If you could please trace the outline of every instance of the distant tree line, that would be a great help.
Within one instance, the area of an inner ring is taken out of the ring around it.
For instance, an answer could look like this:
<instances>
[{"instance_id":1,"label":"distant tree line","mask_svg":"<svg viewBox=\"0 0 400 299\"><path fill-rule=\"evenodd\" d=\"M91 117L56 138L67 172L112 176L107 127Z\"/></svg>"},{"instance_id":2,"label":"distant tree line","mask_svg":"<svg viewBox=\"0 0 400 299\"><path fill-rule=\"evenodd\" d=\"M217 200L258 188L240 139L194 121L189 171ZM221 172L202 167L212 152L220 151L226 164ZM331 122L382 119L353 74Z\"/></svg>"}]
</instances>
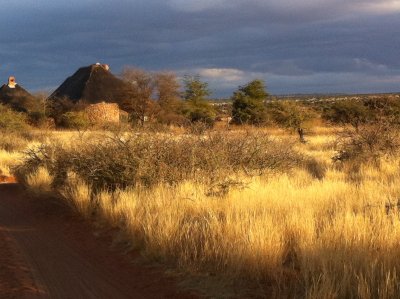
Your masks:
<instances>
[{"instance_id":1,"label":"distant tree line","mask_svg":"<svg viewBox=\"0 0 400 299\"><path fill-rule=\"evenodd\" d=\"M151 73L143 70L131 68L125 68L121 74L121 78L130 84L134 92L132 97L122 102L121 108L129 113L131 122L138 125L143 126L145 121L154 122L171 125L182 125L199 122L212 126L215 120L216 112L209 99L211 92L206 82L201 81L198 76L185 76L183 79L184 90L181 92L181 85L176 75L171 72L163 72Z\"/></svg>"},{"instance_id":2,"label":"distant tree line","mask_svg":"<svg viewBox=\"0 0 400 299\"><path fill-rule=\"evenodd\" d=\"M253 80L242 86L238 87L229 100L223 103L214 102L210 100L211 92L207 83L202 81L200 77L187 75L181 80L172 72L151 72L127 66L121 73L120 78L131 86L132 94L119 103L121 109L128 113L127 122L134 126L144 127L146 123L153 124L181 126L189 126L197 124L207 128L212 128L216 121L224 120L226 124L241 126L277 126L297 133L300 141L306 142L305 136L310 126L322 123L351 127L357 132L367 125L386 122L392 126L400 124L400 100L388 97L372 98L353 100L310 102L311 101L277 100L269 96L265 82L259 79ZM55 126L71 128L85 128L91 126L83 111L87 104L83 101L73 102L65 99L49 102L45 93L37 93L35 102L15 109L15 102L11 108L19 111L17 119L23 120L32 126L41 127ZM5 106L0 111L3 121L11 117Z\"/></svg>"}]
</instances>

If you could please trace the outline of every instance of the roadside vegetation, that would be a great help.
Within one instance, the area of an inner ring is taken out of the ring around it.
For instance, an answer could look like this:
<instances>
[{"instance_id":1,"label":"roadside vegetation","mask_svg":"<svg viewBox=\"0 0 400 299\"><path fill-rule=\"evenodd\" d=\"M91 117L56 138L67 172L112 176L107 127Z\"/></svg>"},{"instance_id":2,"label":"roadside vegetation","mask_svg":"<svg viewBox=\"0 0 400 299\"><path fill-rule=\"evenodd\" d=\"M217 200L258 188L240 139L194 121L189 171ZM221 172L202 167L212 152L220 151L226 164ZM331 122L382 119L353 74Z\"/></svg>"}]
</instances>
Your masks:
<instances>
[{"instance_id":1,"label":"roadside vegetation","mask_svg":"<svg viewBox=\"0 0 400 299\"><path fill-rule=\"evenodd\" d=\"M186 77L186 92L182 99L173 75L165 73L142 79L143 95L148 85L157 89L160 99L157 110L149 98L141 103L131 102L130 125L105 129L94 128L87 124L76 131L37 130L24 115L1 106L0 175L14 174L38 198L58 198L84 217L103 226L114 228L120 233L119 241L129 245L126 249L137 250L149 261L165 264L189 277L200 277L209 287L202 290L210 296L285 298L395 298L400 296L399 272L400 264L398 245L400 241L400 164L399 103L391 97L350 102L323 102L317 103L264 101L267 94L264 83L257 79L238 89L232 97L232 110L210 105L208 87L196 77ZM135 82L145 74L126 70L125 79L134 78ZM225 113L234 121L230 124L217 119ZM68 121L80 124L79 114L69 116ZM145 121L144 114L153 116L152 121Z\"/></svg>"}]
</instances>

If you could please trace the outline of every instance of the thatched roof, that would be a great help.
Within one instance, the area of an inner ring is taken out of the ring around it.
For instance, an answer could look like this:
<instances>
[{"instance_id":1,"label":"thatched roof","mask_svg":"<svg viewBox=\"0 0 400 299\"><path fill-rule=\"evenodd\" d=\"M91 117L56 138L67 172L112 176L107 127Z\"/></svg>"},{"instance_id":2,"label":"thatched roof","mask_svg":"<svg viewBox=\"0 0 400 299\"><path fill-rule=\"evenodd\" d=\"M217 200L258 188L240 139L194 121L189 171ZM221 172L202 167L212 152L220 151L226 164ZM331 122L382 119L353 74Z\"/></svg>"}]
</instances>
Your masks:
<instances>
[{"instance_id":1,"label":"thatched roof","mask_svg":"<svg viewBox=\"0 0 400 299\"><path fill-rule=\"evenodd\" d=\"M74 104L80 100L83 100L88 103L98 103L103 102L120 103L131 95L132 91L129 85L116 77L108 70L108 66L97 64L87 66L79 69L70 77L65 80L53 93L49 98L52 100L64 98L70 99Z\"/></svg>"},{"instance_id":2,"label":"thatched roof","mask_svg":"<svg viewBox=\"0 0 400 299\"><path fill-rule=\"evenodd\" d=\"M16 110L25 112L33 110L38 106L38 102L33 95L32 95L22 87L18 84L13 85L11 88L9 84L5 84L0 87L0 103L11 107Z\"/></svg>"}]
</instances>

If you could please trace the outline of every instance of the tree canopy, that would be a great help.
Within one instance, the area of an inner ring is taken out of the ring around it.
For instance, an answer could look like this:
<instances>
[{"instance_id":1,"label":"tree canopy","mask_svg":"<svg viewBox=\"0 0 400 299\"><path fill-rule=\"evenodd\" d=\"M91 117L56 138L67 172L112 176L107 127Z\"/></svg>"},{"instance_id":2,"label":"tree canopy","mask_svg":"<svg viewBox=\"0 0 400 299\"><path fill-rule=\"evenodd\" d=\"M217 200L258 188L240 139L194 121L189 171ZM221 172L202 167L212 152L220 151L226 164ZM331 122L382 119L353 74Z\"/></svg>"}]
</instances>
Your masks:
<instances>
[{"instance_id":1,"label":"tree canopy","mask_svg":"<svg viewBox=\"0 0 400 299\"><path fill-rule=\"evenodd\" d=\"M186 101L185 113L191 122L202 122L211 125L213 124L215 119L216 114L214 108L208 100L208 97L212 94L208 87L208 83L204 82L200 80L199 76L185 76L184 79L184 98Z\"/></svg>"},{"instance_id":2,"label":"tree canopy","mask_svg":"<svg viewBox=\"0 0 400 299\"><path fill-rule=\"evenodd\" d=\"M271 118L275 124L286 129L297 131L301 142L305 142L304 135L305 123L309 120L315 117L315 113L310 109L298 103L290 101L279 101L269 105L268 109L268 113Z\"/></svg>"},{"instance_id":3,"label":"tree canopy","mask_svg":"<svg viewBox=\"0 0 400 299\"><path fill-rule=\"evenodd\" d=\"M233 122L237 124L242 124L246 123L250 124L259 125L265 122L266 118L265 107L264 101L268 95L266 91L265 83L261 80L257 79L248 83L247 85L239 87L237 91L233 94L232 98L231 98L233 102L232 113Z\"/></svg>"},{"instance_id":4,"label":"tree canopy","mask_svg":"<svg viewBox=\"0 0 400 299\"><path fill-rule=\"evenodd\" d=\"M330 108L325 110L323 114L323 118L328 121L332 123L339 124L349 124L357 130L361 124L366 123L370 117L370 113L365 105L360 101L348 100L350 101L343 101L335 102Z\"/></svg>"}]
</instances>

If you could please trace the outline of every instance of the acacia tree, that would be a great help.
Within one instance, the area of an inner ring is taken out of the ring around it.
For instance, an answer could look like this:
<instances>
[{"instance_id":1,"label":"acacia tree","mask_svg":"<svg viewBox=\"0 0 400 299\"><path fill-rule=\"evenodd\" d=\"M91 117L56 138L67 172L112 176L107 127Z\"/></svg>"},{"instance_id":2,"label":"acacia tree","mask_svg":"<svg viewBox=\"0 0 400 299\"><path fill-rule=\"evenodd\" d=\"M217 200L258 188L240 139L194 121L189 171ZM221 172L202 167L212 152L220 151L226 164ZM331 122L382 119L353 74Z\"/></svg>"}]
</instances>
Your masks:
<instances>
[{"instance_id":1,"label":"acacia tree","mask_svg":"<svg viewBox=\"0 0 400 299\"><path fill-rule=\"evenodd\" d=\"M125 67L121 74L121 78L130 85L132 90L132 94L130 98L126 99L122 104L123 109L130 113L131 120L136 121L142 126L143 126L147 118L151 118L155 114L156 110L156 105L152 99L152 97L155 87L155 83L154 78L152 74L144 70L130 67Z\"/></svg>"},{"instance_id":2,"label":"acacia tree","mask_svg":"<svg viewBox=\"0 0 400 299\"><path fill-rule=\"evenodd\" d=\"M160 72L155 75L155 79L156 91L158 99L160 106L167 109L171 107L173 108L177 105L175 104L180 101L180 85L176 76L173 72Z\"/></svg>"},{"instance_id":3,"label":"acacia tree","mask_svg":"<svg viewBox=\"0 0 400 299\"><path fill-rule=\"evenodd\" d=\"M354 127L357 132L361 124L366 123L370 117L370 114L367 107L360 101L349 100L347 101L341 101L333 103L333 105L324 111L323 116L324 119L332 123L344 125L349 124Z\"/></svg>"},{"instance_id":4,"label":"acacia tree","mask_svg":"<svg viewBox=\"0 0 400 299\"><path fill-rule=\"evenodd\" d=\"M274 122L279 126L287 129L294 130L298 133L300 141L304 143L305 141L305 122L311 119L316 116L311 110L295 102L287 101L282 101L271 104L268 108L269 114Z\"/></svg>"},{"instance_id":5,"label":"acacia tree","mask_svg":"<svg viewBox=\"0 0 400 299\"><path fill-rule=\"evenodd\" d=\"M182 102L180 90L180 85L177 78L175 74L171 72L160 72L154 75L155 85L158 104L160 107L160 112L158 115L158 122L170 124L174 123L176 124L180 124L184 122L184 117L180 114L182 114Z\"/></svg>"},{"instance_id":6,"label":"acacia tree","mask_svg":"<svg viewBox=\"0 0 400 299\"><path fill-rule=\"evenodd\" d=\"M246 123L255 125L259 125L265 122L266 117L264 101L268 95L265 85L264 81L257 79L250 82L246 85L241 87L235 92L231 98L233 102L232 107L232 118L234 123L238 124L242 124Z\"/></svg>"},{"instance_id":7,"label":"acacia tree","mask_svg":"<svg viewBox=\"0 0 400 299\"><path fill-rule=\"evenodd\" d=\"M211 93L208 87L208 83L202 82L198 76L184 76L184 87L185 85L184 98L186 101L185 113L191 122L202 122L211 126L214 122L216 113L214 107L209 103L208 98Z\"/></svg>"}]
</instances>

